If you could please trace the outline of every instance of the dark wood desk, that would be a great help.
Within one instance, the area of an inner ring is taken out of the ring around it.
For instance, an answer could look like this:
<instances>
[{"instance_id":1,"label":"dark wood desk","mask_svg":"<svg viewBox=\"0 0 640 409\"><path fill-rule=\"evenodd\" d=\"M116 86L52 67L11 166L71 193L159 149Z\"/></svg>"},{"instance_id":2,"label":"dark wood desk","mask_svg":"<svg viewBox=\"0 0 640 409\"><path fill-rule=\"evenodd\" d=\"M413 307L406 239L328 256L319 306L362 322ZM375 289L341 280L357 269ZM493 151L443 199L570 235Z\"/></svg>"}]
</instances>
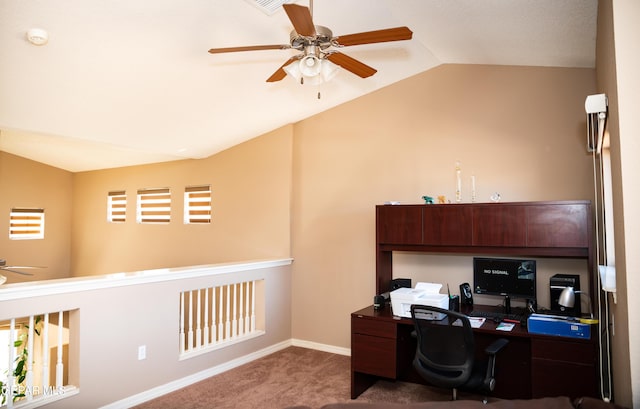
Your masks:
<instances>
[{"instance_id":1,"label":"dark wood desk","mask_svg":"<svg viewBox=\"0 0 640 409\"><path fill-rule=\"evenodd\" d=\"M568 396L573 399L582 396L598 397L597 374L597 349L594 340L588 340L531 334L519 325L509 332L497 331L494 321L486 320L482 327L474 329L477 349L479 353L499 336L510 340L509 344L498 356L496 364L496 388L492 396L510 399L524 399L548 396ZM351 314L351 398L355 399L378 379L385 379L424 383L413 369L412 362L416 347L416 339L411 336L413 320L392 316L391 307L387 306L379 311L370 306ZM489 310L495 307L475 305L474 310ZM592 336L598 332L592 327Z\"/></svg>"}]
</instances>

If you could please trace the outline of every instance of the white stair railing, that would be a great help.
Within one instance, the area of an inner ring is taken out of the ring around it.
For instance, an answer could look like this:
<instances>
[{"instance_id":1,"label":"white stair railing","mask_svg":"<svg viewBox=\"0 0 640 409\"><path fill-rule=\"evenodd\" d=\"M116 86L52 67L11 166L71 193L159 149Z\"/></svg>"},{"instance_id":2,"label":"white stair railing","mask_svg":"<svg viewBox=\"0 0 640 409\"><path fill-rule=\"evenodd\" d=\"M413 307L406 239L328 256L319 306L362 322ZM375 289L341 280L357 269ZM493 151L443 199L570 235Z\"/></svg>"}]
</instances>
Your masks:
<instances>
[{"instance_id":1,"label":"white stair railing","mask_svg":"<svg viewBox=\"0 0 640 409\"><path fill-rule=\"evenodd\" d=\"M180 293L180 316L179 333L180 357L184 358L232 344L265 333L256 324L256 297L257 281L253 280L191 290Z\"/></svg>"},{"instance_id":2,"label":"white stair railing","mask_svg":"<svg viewBox=\"0 0 640 409\"><path fill-rule=\"evenodd\" d=\"M74 387L65 384L65 369L68 365L67 361L68 357L63 354L64 348L69 342L69 331L64 324L65 311L59 311L51 314L57 317L57 322L51 322L49 313L31 315L27 317L16 317L0 323L0 381L2 385L0 393L0 408L18 408L36 400L43 401L64 393L69 388ZM54 383L50 382L51 375L49 361L51 357L50 352L53 347L57 350ZM53 329L57 331L55 339L49 338Z\"/></svg>"}]
</instances>

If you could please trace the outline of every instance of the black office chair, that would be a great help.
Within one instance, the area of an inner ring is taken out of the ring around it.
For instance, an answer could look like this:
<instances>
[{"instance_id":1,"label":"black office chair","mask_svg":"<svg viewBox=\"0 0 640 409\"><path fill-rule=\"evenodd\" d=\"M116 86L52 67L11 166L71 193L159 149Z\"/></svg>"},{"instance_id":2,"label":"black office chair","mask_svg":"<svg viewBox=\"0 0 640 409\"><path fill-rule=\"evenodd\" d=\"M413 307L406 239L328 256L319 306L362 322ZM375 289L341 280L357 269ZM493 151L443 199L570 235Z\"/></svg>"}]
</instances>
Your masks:
<instances>
[{"instance_id":1,"label":"black office chair","mask_svg":"<svg viewBox=\"0 0 640 409\"><path fill-rule=\"evenodd\" d=\"M411 305L411 312L415 325L417 340L417 346L413 365L417 372L430 384L440 387L452 389L452 399L456 401L458 388L484 394L486 403L486 395L493 391L495 384L495 362L496 354L508 344L508 340L501 338L492 343L485 351L487 359L475 360L475 346L473 329L467 316L457 312L429 306L419 305ZM444 314L444 318L440 320L431 319L440 317L435 314Z\"/></svg>"}]
</instances>

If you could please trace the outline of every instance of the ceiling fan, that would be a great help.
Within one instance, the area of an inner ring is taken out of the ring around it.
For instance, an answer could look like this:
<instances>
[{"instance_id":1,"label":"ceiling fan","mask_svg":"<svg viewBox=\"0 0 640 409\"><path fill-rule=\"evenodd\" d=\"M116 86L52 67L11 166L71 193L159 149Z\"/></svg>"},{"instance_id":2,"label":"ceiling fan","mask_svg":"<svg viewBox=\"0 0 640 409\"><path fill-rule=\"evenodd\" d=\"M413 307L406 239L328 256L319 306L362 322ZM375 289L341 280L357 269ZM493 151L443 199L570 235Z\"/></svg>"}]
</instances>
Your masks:
<instances>
[{"instance_id":1,"label":"ceiling fan","mask_svg":"<svg viewBox=\"0 0 640 409\"><path fill-rule=\"evenodd\" d=\"M30 276L34 274L24 272L18 270L29 269L39 269L45 267L27 266L15 266L9 265L8 267L5 259L0 259L0 271L7 271L18 274L23 275L28 275ZM0 274L0 285L4 283L7 278Z\"/></svg>"},{"instance_id":2,"label":"ceiling fan","mask_svg":"<svg viewBox=\"0 0 640 409\"><path fill-rule=\"evenodd\" d=\"M294 4L282 4L294 28L290 35L290 44L274 45L262 45L220 48L213 48L208 51L212 54L234 52L281 49L294 49L302 52L290 58L268 78L266 82L274 82L282 80L288 73L304 83L304 79L318 78L323 77L325 81L336 72L325 71L330 64L323 63L327 60L363 78L371 77L377 70L334 49L348 46L406 40L412 39L412 31L406 27L399 27L351 34L347 35L335 36L329 28L314 24L312 16L312 2L309 3L311 8Z\"/></svg>"}]
</instances>

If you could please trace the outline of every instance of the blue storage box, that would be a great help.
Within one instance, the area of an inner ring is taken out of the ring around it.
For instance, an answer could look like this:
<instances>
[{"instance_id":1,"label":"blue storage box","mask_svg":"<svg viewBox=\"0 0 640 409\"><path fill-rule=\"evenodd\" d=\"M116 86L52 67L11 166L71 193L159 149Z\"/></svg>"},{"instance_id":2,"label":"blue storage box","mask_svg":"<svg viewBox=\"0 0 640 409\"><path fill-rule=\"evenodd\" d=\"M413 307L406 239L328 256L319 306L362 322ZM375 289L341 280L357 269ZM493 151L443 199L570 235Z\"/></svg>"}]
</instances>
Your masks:
<instances>
[{"instance_id":1,"label":"blue storage box","mask_svg":"<svg viewBox=\"0 0 640 409\"><path fill-rule=\"evenodd\" d=\"M563 317L551 315L537 314L531 314L528 320L527 327L529 333L541 334L586 339L590 339L590 324L581 323L573 317Z\"/></svg>"}]
</instances>

